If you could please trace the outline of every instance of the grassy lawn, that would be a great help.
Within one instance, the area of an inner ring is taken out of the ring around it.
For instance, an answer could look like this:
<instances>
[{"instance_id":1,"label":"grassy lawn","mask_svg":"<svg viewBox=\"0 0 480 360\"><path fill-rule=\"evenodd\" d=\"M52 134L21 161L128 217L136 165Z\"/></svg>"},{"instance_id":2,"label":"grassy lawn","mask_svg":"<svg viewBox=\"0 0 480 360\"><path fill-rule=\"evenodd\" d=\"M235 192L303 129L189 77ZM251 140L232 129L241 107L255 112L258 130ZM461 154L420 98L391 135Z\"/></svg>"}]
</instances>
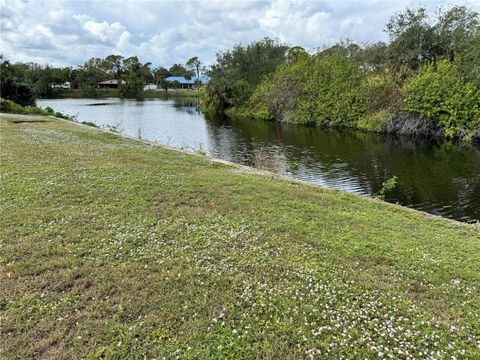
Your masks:
<instances>
[{"instance_id":1,"label":"grassy lawn","mask_svg":"<svg viewBox=\"0 0 480 360\"><path fill-rule=\"evenodd\" d=\"M403 359L480 358L480 228L441 219L393 205L341 192L259 175L242 168L214 162L205 157L186 154L50 118L42 122L33 117L1 114L0 246L0 359L20 358L197 359L399 358Z\"/></svg>"}]
</instances>

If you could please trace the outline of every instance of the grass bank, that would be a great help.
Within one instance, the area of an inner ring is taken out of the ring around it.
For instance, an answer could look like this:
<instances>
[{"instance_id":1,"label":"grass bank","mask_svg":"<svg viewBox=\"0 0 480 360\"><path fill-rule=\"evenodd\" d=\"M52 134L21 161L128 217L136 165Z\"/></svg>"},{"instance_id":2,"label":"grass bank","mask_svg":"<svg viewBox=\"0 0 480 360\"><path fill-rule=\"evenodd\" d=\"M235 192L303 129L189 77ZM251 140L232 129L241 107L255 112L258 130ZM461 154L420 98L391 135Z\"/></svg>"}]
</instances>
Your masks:
<instances>
[{"instance_id":1,"label":"grass bank","mask_svg":"<svg viewBox=\"0 0 480 360\"><path fill-rule=\"evenodd\" d=\"M1 146L1 226L0 358L13 358L200 358L235 359L246 358L287 359L310 358L478 358L480 354L480 228L457 223L375 200L253 173L244 168L218 163L202 157L147 144L53 118L0 114Z\"/></svg>"}]
</instances>

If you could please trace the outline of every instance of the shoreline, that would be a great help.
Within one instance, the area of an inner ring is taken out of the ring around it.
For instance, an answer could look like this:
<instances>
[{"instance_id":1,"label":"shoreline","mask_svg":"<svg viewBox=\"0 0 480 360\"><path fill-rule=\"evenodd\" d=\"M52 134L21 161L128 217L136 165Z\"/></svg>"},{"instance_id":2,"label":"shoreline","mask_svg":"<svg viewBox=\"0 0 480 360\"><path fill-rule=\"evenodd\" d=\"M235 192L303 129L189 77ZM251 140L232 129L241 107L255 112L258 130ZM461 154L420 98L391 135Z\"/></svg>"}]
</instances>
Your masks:
<instances>
[{"instance_id":1,"label":"shoreline","mask_svg":"<svg viewBox=\"0 0 480 360\"><path fill-rule=\"evenodd\" d=\"M461 224L474 227L478 225L474 223L468 223L423 211L399 204L389 202L370 196L342 190L327 187L300 179L298 179L266 170L260 169L254 167L233 162L205 155L199 154L194 151L190 151L178 148L157 142L144 139L140 139L136 137L118 132L113 131L95 126L95 127L80 122L57 118L52 116L52 118L69 123L73 123L80 126L95 129L99 131L114 135L133 141L138 141L151 146L154 146L188 155L191 155L202 158L206 158L211 162L224 164L247 171L255 175L277 178L284 181L295 183L315 188L325 189L355 196L375 202L379 202L411 211L420 213L429 218L444 220L450 221L459 225Z\"/></svg>"}]
</instances>

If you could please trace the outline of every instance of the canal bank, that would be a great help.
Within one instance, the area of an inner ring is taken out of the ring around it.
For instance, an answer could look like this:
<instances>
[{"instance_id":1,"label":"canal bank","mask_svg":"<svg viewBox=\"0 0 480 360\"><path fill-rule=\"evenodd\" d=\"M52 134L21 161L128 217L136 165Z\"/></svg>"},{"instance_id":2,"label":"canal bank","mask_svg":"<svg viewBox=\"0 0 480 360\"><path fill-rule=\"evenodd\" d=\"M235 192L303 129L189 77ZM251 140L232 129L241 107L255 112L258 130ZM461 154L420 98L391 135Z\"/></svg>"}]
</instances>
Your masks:
<instances>
[{"instance_id":1,"label":"canal bank","mask_svg":"<svg viewBox=\"0 0 480 360\"><path fill-rule=\"evenodd\" d=\"M157 142L181 149L202 151L212 157L263 169L319 185L362 195L374 196L381 191L383 183L393 177L397 177L397 186L386 194L385 200L437 215L471 223L480 220L480 149L473 146L434 142L424 139L367 133L351 130L309 128L269 122L232 119L199 112L196 99L182 99L137 101L113 99L96 100L88 99L40 100L38 106L48 106L70 115L77 116L78 120L92 122L100 127L115 128L123 134Z\"/></svg>"},{"instance_id":2,"label":"canal bank","mask_svg":"<svg viewBox=\"0 0 480 360\"><path fill-rule=\"evenodd\" d=\"M476 358L479 331L478 300L480 235L477 227L432 218L426 214L340 192L253 174L243 168L219 164L201 156L194 156L51 119L47 122L10 122L1 114L2 150L2 272L5 277L1 314L9 334L2 349L7 356L20 348L21 356L73 357L106 354L113 357L170 356L222 358L233 353L240 358L273 356L308 357L307 351L316 351L336 357L347 354L373 357L380 347L385 354L400 355L398 351L420 357L426 351L445 357L452 355ZM43 343L30 341L41 336Z\"/></svg>"}]
</instances>

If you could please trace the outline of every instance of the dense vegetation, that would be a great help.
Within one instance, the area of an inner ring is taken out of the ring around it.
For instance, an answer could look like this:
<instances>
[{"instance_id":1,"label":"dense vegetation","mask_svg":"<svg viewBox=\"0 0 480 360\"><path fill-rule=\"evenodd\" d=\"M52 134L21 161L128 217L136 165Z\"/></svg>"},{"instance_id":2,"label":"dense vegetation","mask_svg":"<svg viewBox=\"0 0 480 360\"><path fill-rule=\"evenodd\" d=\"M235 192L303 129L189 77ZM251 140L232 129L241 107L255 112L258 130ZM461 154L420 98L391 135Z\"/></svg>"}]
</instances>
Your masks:
<instances>
[{"instance_id":1,"label":"dense vegetation","mask_svg":"<svg viewBox=\"0 0 480 360\"><path fill-rule=\"evenodd\" d=\"M0 359L8 359L252 359L454 359L478 359L480 355L480 265L479 260L480 240L479 227L449 221L380 201L267 176L260 176L242 167L225 165L211 160L150 145L51 118L0 113L0 168L1 174L0 271L2 275L0 297Z\"/></svg>"},{"instance_id":2,"label":"dense vegetation","mask_svg":"<svg viewBox=\"0 0 480 360\"><path fill-rule=\"evenodd\" d=\"M217 109L222 109L230 107L240 106L246 102L264 75L273 72L279 64L283 62L285 53L289 47L270 39L265 39L246 46L237 45L231 50L220 54L217 58L217 63L213 65L209 73L211 80L211 84L206 89L206 93L205 102L207 107L213 107Z\"/></svg>"},{"instance_id":3,"label":"dense vegetation","mask_svg":"<svg viewBox=\"0 0 480 360\"><path fill-rule=\"evenodd\" d=\"M65 92L64 85L68 83L68 89L78 89L82 97L96 97L101 95L96 83L107 80L116 80L121 84L114 94L122 97L133 98L139 98L144 96L143 90L146 83L155 83L166 91L170 88L175 88L177 84L164 81L167 76L183 76L187 78L201 73L203 66L198 57L191 58L185 65L179 64L174 64L168 69L162 66L152 69L150 63L141 63L136 56L125 58L120 55L110 55L103 59L97 58L91 58L82 65L75 68L71 67L58 67L44 66L34 63L12 63L0 55L0 94L2 98L10 100L22 105L34 105L36 97L50 98L58 96ZM107 93L112 96L112 91Z\"/></svg>"},{"instance_id":4,"label":"dense vegetation","mask_svg":"<svg viewBox=\"0 0 480 360\"><path fill-rule=\"evenodd\" d=\"M23 106L13 101L5 99L0 99L0 112L16 114L34 115L49 116L53 116L59 118L70 120L75 120L75 116L70 116L54 110L50 107L46 107L45 109L34 106L28 106L30 105Z\"/></svg>"},{"instance_id":5,"label":"dense vegetation","mask_svg":"<svg viewBox=\"0 0 480 360\"><path fill-rule=\"evenodd\" d=\"M424 9L408 10L392 17L384 29L389 35L389 43L358 44L345 40L331 47L310 54L298 47L286 49L285 45L267 39L244 47L238 45L233 50L217 54L217 61L210 73L212 79L203 93L205 106L216 109L227 109L227 113L238 116L275 120L298 124L350 127L372 131L419 135L432 135L467 141L480 140L480 20L478 14L462 6L455 6L432 20Z\"/></svg>"}]
</instances>

